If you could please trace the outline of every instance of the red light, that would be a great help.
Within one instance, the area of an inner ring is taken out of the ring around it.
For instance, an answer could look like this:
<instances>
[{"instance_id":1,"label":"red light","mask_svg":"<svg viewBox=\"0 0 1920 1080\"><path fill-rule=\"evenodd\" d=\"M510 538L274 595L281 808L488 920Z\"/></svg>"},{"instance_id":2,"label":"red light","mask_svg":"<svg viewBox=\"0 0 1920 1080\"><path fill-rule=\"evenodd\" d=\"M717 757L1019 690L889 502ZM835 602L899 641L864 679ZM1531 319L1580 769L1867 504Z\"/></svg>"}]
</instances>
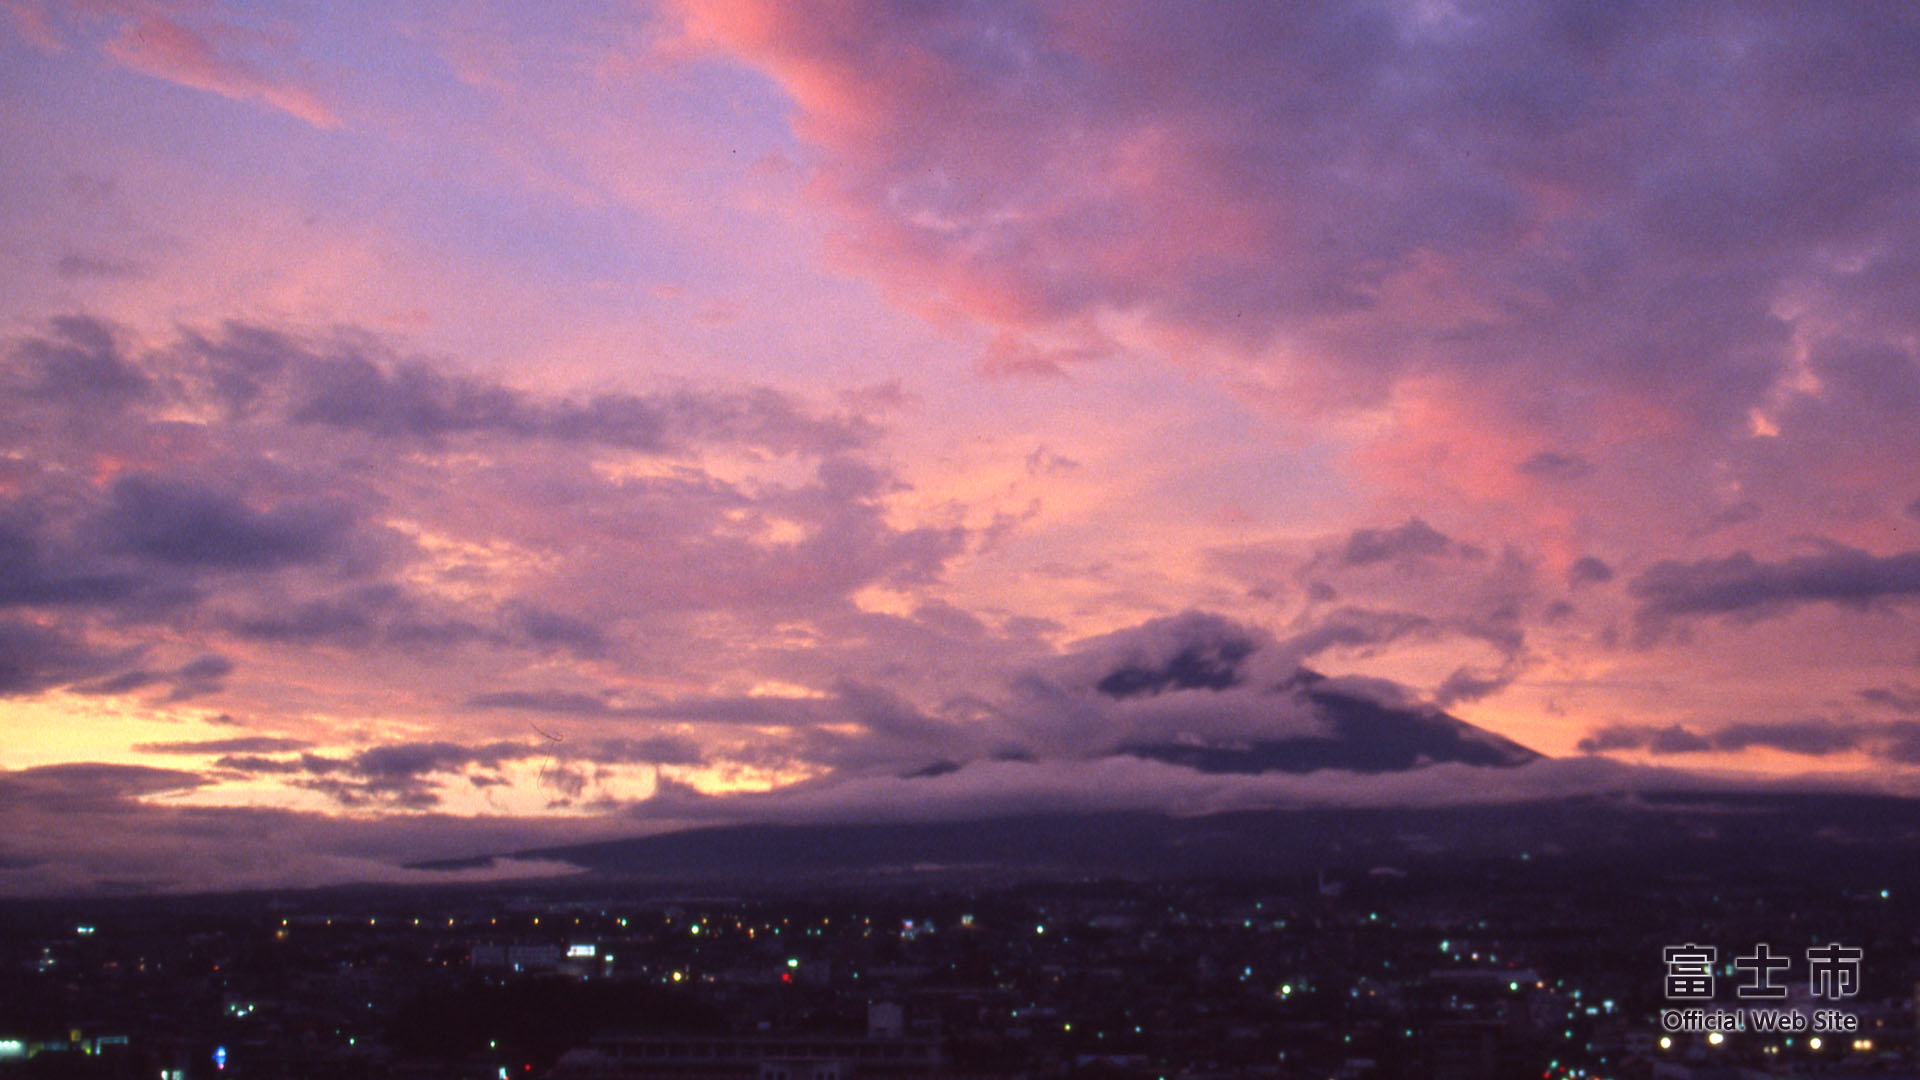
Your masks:
<instances>
[{"instance_id":1,"label":"red light","mask_svg":"<svg viewBox=\"0 0 1920 1080\"><path fill-rule=\"evenodd\" d=\"M783 972L781 976L783 983L792 983L792 978L791 973Z\"/></svg>"}]
</instances>

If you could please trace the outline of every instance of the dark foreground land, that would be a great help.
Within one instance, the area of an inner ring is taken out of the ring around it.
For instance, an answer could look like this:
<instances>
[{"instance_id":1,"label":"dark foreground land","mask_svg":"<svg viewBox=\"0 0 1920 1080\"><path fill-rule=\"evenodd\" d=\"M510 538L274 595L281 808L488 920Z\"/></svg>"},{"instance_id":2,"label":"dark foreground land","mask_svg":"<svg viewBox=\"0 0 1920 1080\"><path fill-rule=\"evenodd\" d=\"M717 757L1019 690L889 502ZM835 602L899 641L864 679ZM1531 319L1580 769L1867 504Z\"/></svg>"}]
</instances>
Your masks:
<instances>
[{"instance_id":1,"label":"dark foreground land","mask_svg":"<svg viewBox=\"0 0 1920 1080\"><path fill-rule=\"evenodd\" d=\"M684 837L671 880L600 870L550 885L420 891L348 890L232 896L15 901L0 909L0 1077L750 1077L767 1080L929 1076L1370 1078L1916 1076L1914 987L1920 976L1920 832L1901 803L1811 801L1649 811L1625 826L1567 806L1515 820L1328 816L1313 837L1227 818L1123 832L1079 818L1075 857L915 861L912 837L752 831L709 837L716 859L702 876ZM1665 948L1690 944L1717 949L1706 998L1670 1001ZM1749 1027L1721 1035L1661 1029L1663 1009L1740 1014ZM1058 846L1059 838L1031 821L946 834L963 847L984 838ZM1791 965L1768 976L1785 998L1742 998L1759 945ZM1251 852L1239 874L1221 856L1277 830L1288 834L1291 863ZM1807 951L1834 944L1859 951L1851 982L1818 972ZM1750 1022L1757 1008L1807 1017L1806 1031L1761 1033ZM1114 862L1134 848L1167 861L1159 868Z\"/></svg>"}]
</instances>

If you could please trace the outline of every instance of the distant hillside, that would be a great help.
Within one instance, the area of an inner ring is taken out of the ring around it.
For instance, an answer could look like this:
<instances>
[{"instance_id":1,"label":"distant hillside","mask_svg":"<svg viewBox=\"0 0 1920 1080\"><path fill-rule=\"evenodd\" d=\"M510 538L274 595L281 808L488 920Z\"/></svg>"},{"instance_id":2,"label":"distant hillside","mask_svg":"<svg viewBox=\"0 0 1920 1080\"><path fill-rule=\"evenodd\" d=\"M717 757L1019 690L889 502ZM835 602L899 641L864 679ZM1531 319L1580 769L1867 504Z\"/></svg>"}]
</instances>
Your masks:
<instances>
[{"instance_id":1,"label":"distant hillside","mask_svg":"<svg viewBox=\"0 0 1920 1080\"><path fill-rule=\"evenodd\" d=\"M698 829L634 839L516 852L513 857L562 860L606 877L755 883L869 875L995 879L1094 875L1132 878L1308 874L1319 868L1409 867L1499 856L1550 858L1562 855L1660 863L1704 872L1717 865L1818 874L1823 866L1874 864L1912 865L1920 851L1920 801L1888 797L1826 794L1670 794L1435 808L1298 809L1247 811L1188 818L1146 812L1045 814L972 821L878 824L750 825ZM469 865L483 860L421 864L435 869Z\"/></svg>"}]
</instances>

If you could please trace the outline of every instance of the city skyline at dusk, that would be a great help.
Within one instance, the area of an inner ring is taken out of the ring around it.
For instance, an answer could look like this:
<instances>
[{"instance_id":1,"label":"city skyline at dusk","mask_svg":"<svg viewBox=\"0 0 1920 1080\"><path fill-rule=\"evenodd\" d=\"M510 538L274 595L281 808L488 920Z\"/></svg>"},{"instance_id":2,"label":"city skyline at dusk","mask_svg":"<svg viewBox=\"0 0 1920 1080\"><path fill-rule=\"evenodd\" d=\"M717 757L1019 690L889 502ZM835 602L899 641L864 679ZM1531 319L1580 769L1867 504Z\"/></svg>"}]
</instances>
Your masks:
<instances>
[{"instance_id":1,"label":"city skyline at dusk","mask_svg":"<svg viewBox=\"0 0 1920 1080\"><path fill-rule=\"evenodd\" d=\"M1252 5L692 2L441 5L12 0L0 7L0 393L0 798L14 827L0 850L0 894L450 880L475 873L401 865L727 822L957 819L1018 812L1508 801L1672 785L1920 790L1920 18L1905 4L1484 4L1438 0ZM1331 737L1328 698L1404 716L1457 716L1506 757L1396 768L1200 769L1177 754Z\"/></svg>"}]
</instances>

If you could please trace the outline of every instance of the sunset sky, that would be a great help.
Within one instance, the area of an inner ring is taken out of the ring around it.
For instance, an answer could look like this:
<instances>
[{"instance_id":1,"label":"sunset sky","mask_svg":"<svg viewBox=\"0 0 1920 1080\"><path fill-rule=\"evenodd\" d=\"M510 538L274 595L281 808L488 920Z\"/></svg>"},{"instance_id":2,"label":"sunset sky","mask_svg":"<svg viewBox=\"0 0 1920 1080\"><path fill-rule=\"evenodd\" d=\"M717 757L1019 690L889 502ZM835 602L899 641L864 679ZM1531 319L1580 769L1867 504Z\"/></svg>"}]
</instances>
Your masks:
<instances>
[{"instance_id":1,"label":"sunset sky","mask_svg":"<svg viewBox=\"0 0 1920 1080\"><path fill-rule=\"evenodd\" d=\"M1920 791L1920 18L1911 3L984 3L226 3L221 0L7 0L0 12L0 509L0 893L431 879L397 862L727 821L963 815L1056 807L1153 807L1186 813L1262 804L1537 797L1676 774ZM1114 752L1144 737L1224 745L1311 726L1271 690L1304 666L1384 702L1438 708L1552 757L1521 768L1218 776ZM1121 702L1094 689L1105 673L1191 651L1237 657L1235 685Z\"/></svg>"}]
</instances>

